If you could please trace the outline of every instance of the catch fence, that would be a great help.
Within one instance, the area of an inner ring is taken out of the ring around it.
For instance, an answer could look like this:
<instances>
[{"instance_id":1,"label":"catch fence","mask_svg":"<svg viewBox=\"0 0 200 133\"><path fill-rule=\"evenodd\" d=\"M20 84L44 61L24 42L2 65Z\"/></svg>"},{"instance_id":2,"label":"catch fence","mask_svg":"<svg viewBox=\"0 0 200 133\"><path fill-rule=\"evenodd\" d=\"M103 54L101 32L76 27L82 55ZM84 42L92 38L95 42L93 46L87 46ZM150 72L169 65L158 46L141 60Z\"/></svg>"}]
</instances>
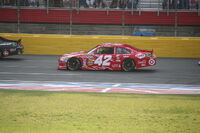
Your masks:
<instances>
[{"instance_id":1,"label":"catch fence","mask_svg":"<svg viewBox=\"0 0 200 133\"><path fill-rule=\"evenodd\" d=\"M81 35L123 35L146 36L200 36L200 0L130 0L0 0L0 24L1 32L28 33L60 34Z\"/></svg>"}]
</instances>

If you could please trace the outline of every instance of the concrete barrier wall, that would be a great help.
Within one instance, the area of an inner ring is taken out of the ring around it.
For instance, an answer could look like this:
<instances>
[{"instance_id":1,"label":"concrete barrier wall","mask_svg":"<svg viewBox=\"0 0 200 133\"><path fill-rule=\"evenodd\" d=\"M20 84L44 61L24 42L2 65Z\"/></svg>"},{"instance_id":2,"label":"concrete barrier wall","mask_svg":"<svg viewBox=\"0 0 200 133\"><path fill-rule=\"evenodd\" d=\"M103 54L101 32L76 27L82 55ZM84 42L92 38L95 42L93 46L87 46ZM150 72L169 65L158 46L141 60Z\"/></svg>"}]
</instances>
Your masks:
<instances>
[{"instance_id":1,"label":"concrete barrier wall","mask_svg":"<svg viewBox=\"0 0 200 133\"><path fill-rule=\"evenodd\" d=\"M87 51L99 44L104 43L124 43L135 46L136 47L142 49L152 50L153 49L158 58L159 57L170 57L193 58L200 58L200 38L188 37L143 37L121 36L104 36L80 35L82 36L74 35L58 35L30 34L20 34L4 33L0 33L0 36L5 37L8 39L22 39L22 43L25 47L25 54L51 55L61 55L65 53L75 52L82 51Z\"/></svg>"}]
</instances>

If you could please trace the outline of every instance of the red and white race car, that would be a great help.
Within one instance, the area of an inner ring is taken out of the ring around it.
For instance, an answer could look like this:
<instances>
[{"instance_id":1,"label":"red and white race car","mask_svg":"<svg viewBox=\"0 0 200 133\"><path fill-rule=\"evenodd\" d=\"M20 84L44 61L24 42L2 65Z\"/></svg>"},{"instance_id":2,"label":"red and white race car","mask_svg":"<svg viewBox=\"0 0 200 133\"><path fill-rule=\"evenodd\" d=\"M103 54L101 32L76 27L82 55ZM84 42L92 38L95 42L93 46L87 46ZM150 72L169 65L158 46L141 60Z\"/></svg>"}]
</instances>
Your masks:
<instances>
[{"instance_id":1,"label":"red and white race car","mask_svg":"<svg viewBox=\"0 0 200 133\"><path fill-rule=\"evenodd\" d=\"M79 70L79 69L86 70L116 70L131 71L135 69L150 66L156 65L156 57L153 51L148 50L141 50L132 46L126 44L114 43L105 43L100 45L99 45L87 52L78 52L69 54L65 54L58 59L58 69Z\"/></svg>"}]
</instances>

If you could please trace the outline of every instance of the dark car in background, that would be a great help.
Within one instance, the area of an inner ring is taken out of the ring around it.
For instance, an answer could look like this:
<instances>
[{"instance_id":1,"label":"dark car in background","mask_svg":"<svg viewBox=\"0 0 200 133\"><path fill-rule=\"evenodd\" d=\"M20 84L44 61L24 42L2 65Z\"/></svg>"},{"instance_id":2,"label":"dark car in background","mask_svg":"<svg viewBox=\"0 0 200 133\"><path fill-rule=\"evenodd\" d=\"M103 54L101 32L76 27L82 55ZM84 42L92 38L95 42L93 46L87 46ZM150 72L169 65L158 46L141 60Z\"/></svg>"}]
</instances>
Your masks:
<instances>
[{"instance_id":1,"label":"dark car in background","mask_svg":"<svg viewBox=\"0 0 200 133\"><path fill-rule=\"evenodd\" d=\"M21 44L21 39L17 40L9 40L5 38L1 37L0 38L0 58L12 55L19 55L23 53L24 46Z\"/></svg>"}]
</instances>

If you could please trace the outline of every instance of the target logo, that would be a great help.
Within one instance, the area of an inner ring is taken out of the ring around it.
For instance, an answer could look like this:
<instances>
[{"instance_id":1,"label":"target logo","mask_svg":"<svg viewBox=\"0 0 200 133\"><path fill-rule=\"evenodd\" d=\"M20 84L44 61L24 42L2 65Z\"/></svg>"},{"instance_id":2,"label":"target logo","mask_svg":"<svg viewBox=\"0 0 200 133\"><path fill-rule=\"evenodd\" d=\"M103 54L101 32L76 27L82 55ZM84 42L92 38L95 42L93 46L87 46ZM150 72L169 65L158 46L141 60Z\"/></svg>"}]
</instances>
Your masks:
<instances>
[{"instance_id":1,"label":"target logo","mask_svg":"<svg viewBox=\"0 0 200 133\"><path fill-rule=\"evenodd\" d=\"M154 65L155 64L155 60L153 59L151 59L147 62L151 65Z\"/></svg>"}]
</instances>

